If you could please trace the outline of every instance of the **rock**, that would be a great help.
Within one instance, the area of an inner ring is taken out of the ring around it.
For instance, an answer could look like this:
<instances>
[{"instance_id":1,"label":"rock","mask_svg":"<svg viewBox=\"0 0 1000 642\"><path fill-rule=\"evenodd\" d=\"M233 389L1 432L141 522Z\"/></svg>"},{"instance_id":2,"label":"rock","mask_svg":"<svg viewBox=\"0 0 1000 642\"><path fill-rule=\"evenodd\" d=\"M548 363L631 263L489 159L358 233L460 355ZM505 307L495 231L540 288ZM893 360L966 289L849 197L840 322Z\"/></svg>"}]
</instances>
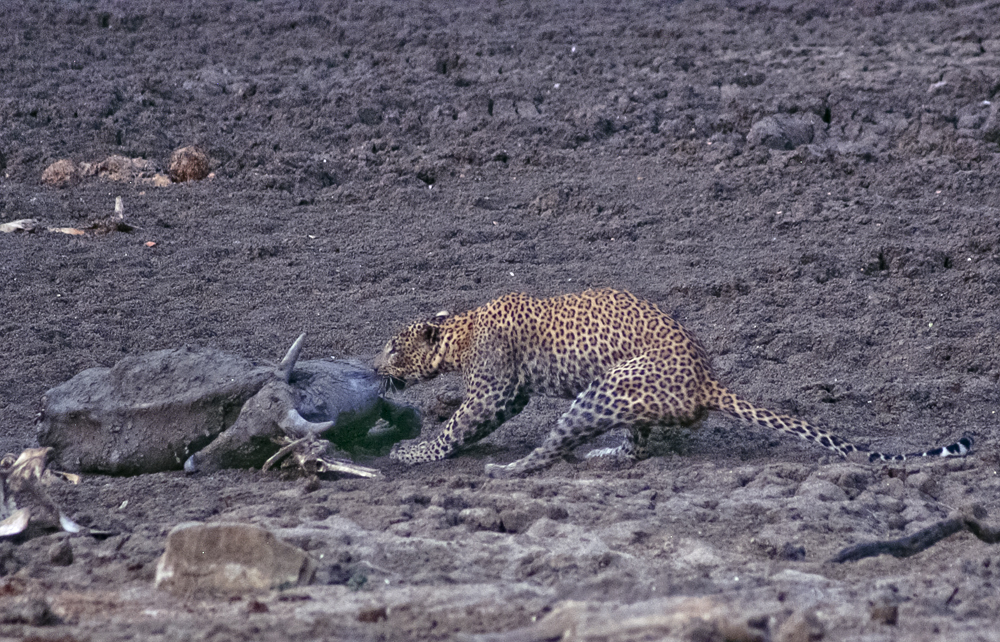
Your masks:
<instances>
[{"instance_id":1,"label":"rock","mask_svg":"<svg viewBox=\"0 0 1000 642\"><path fill-rule=\"evenodd\" d=\"M989 114L986 118L981 128L982 135L987 142L1000 143L1000 103L995 102L991 105Z\"/></svg>"},{"instance_id":2,"label":"rock","mask_svg":"<svg viewBox=\"0 0 1000 642\"><path fill-rule=\"evenodd\" d=\"M831 482L826 480L810 478L803 482L796 491L797 496L804 497L816 502L840 502L847 501L848 495L843 489Z\"/></svg>"},{"instance_id":3,"label":"rock","mask_svg":"<svg viewBox=\"0 0 1000 642\"><path fill-rule=\"evenodd\" d=\"M896 604L880 601L870 606L870 614L872 621L887 625L894 626L898 623L898 607Z\"/></svg>"},{"instance_id":4,"label":"rock","mask_svg":"<svg viewBox=\"0 0 1000 642\"><path fill-rule=\"evenodd\" d=\"M158 166L152 161L141 158L132 158L120 155L111 155L100 161L75 163L68 159L61 159L51 164L43 171L41 179L43 183L56 187L64 187L83 177L100 177L115 181L145 184L161 185L163 175L158 173Z\"/></svg>"},{"instance_id":5,"label":"rock","mask_svg":"<svg viewBox=\"0 0 1000 642\"><path fill-rule=\"evenodd\" d=\"M500 527L504 530L500 532L517 533L522 533L526 531L540 518L546 515L546 507L542 504L533 502L526 505L506 509L499 512Z\"/></svg>"},{"instance_id":6,"label":"rock","mask_svg":"<svg viewBox=\"0 0 1000 642\"><path fill-rule=\"evenodd\" d=\"M777 150L792 150L799 146L813 142L814 134L814 124L809 116L782 114L776 114L771 116L766 116L754 124L747 135L747 142L752 145L757 145Z\"/></svg>"},{"instance_id":7,"label":"rock","mask_svg":"<svg viewBox=\"0 0 1000 642\"><path fill-rule=\"evenodd\" d=\"M627 605L573 601L564 601L556 604L550 612L526 627L503 632L472 635L459 635L456 639L466 642L540 642L544 640L561 640L565 642L621 642L635 640L723 640L734 642L762 642L767 639L767 619L704 597L676 597Z\"/></svg>"},{"instance_id":8,"label":"rock","mask_svg":"<svg viewBox=\"0 0 1000 642\"><path fill-rule=\"evenodd\" d=\"M806 551L804 547L800 545L795 545L790 542L786 542L777 553L778 559L790 561L801 561L805 559L806 555Z\"/></svg>"},{"instance_id":9,"label":"rock","mask_svg":"<svg viewBox=\"0 0 1000 642\"><path fill-rule=\"evenodd\" d=\"M917 488L920 492L925 494L934 499L938 499L941 492L937 479L926 471L922 471L907 477L906 482L907 485Z\"/></svg>"},{"instance_id":10,"label":"rock","mask_svg":"<svg viewBox=\"0 0 1000 642\"><path fill-rule=\"evenodd\" d=\"M95 176L121 182L146 182L152 180L158 170L154 162L141 158L133 158L120 155L112 155L97 163L81 163L79 167L80 174L84 176Z\"/></svg>"},{"instance_id":11,"label":"rock","mask_svg":"<svg viewBox=\"0 0 1000 642\"><path fill-rule=\"evenodd\" d=\"M198 593L237 594L251 593L310 583L315 575L316 563L301 549L279 540L269 531L253 525L228 523L205 524L198 522L188 522L177 525L168 536L166 548L157 565L155 583L157 587L179 595L189 595Z\"/></svg>"},{"instance_id":12,"label":"rock","mask_svg":"<svg viewBox=\"0 0 1000 642\"><path fill-rule=\"evenodd\" d=\"M68 566L72 564L74 557L72 547L68 539L62 539L51 546L48 550L49 562L55 566Z\"/></svg>"},{"instance_id":13,"label":"rock","mask_svg":"<svg viewBox=\"0 0 1000 642\"><path fill-rule=\"evenodd\" d=\"M169 174L173 181L180 182L205 179L210 173L210 160L207 154L194 146L187 146L176 150L172 155L169 167Z\"/></svg>"},{"instance_id":14,"label":"rock","mask_svg":"<svg viewBox=\"0 0 1000 642\"><path fill-rule=\"evenodd\" d=\"M475 507L461 510L458 515L458 519L472 530L500 531L502 525L501 518L495 509L487 507Z\"/></svg>"}]
</instances>

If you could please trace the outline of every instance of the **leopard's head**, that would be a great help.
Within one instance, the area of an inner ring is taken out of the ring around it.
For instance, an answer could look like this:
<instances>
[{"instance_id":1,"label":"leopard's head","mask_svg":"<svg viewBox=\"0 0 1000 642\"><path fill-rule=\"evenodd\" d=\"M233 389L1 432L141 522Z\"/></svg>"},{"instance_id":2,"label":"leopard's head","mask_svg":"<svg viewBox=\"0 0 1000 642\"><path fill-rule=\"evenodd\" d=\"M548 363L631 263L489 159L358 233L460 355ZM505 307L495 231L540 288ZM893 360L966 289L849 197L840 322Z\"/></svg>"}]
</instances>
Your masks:
<instances>
[{"instance_id":1,"label":"leopard's head","mask_svg":"<svg viewBox=\"0 0 1000 642\"><path fill-rule=\"evenodd\" d=\"M381 354L375 359L374 366L378 374L387 377L395 388L402 389L406 384L430 379L445 370L449 342L442 339L445 333L441 326L448 317L448 312L442 312L429 320L416 322L408 326L387 342Z\"/></svg>"}]
</instances>

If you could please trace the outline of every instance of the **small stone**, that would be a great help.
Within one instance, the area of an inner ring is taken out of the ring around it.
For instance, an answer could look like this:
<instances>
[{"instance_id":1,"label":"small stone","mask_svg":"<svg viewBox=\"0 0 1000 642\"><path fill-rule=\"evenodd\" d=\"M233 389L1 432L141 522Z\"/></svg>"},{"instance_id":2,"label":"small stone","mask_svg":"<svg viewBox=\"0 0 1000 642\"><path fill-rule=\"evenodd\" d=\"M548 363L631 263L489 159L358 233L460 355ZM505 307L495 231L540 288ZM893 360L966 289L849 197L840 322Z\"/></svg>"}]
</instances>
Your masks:
<instances>
[{"instance_id":1,"label":"small stone","mask_svg":"<svg viewBox=\"0 0 1000 642\"><path fill-rule=\"evenodd\" d=\"M799 115L777 114L767 116L754 123L746 137L749 144L753 146L760 146L776 150L792 150L799 146L813 142L814 134L814 125L810 118Z\"/></svg>"},{"instance_id":2,"label":"small stone","mask_svg":"<svg viewBox=\"0 0 1000 642\"><path fill-rule=\"evenodd\" d=\"M72 564L74 557L72 547L68 539L62 539L52 545L48 550L48 554L50 563L56 566L68 566Z\"/></svg>"},{"instance_id":3,"label":"small stone","mask_svg":"<svg viewBox=\"0 0 1000 642\"><path fill-rule=\"evenodd\" d=\"M161 173L157 173L152 177L151 182L154 187L165 187L173 184L169 176Z\"/></svg>"},{"instance_id":4,"label":"small stone","mask_svg":"<svg viewBox=\"0 0 1000 642\"><path fill-rule=\"evenodd\" d=\"M515 507L499 511L500 525L501 532L516 533L522 533L526 531L539 519L546 516L549 512L549 508L544 502L532 501L526 503L520 504Z\"/></svg>"},{"instance_id":5,"label":"small stone","mask_svg":"<svg viewBox=\"0 0 1000 642\"><path fill-rule=\"evenodd\" d=\"M210 174L210 161L208 155L196 147L192 146L187 146L177 150L172 154L169 167L170 177L176 182L181 182L204 179Z\"/></svg>"},{"instance_id":6,"label":"small stone","mask_svg":"<svg viewBox=\"0 0 1000 642\"><path fill-rule=\"evenodd\" d=\"M911 475L906 479L906 484L916 488L921 492L935 499L940 495L940 489L935 477L925 472L919 472L919 473Z\"/></svg>"},{"instance_id":7,"label":"small stone","mask_svg":"<svg viewBox=\"0 0 1000 642\"><path fill-rule=\"evenodd\" d=\"M156 165L151 161L141 158L132 158L120 155L112 155L101 161L94 164L87 163L81 164L80 171L82 175L91 175L121 182L128 182L151 179L156 171Z\"/></svg>"},{"instance_id":8,"label":"small stone","mask_svg":"<svg viewBox=\"0 0 1000 642\"><path fill-rule=\"evenodd\" d=\"M567 510L564 506L558 505L553 505L548 508L547 517L550 519L558 521L566 519L570 516Z\"/></svg>"},{"instance_id":9,"label":"small stone","mask_svg":"<svg viewBox=\"0 0 1000 642\"><path fill-rule=\"evenodd\" d=\"M177 525L168 536L165 552L158 562L155 580L156 586L180 595L199 593L243 594L310 583L315 575L316 566L312 559L299 548L279 540L269 531L253 525L230 523L203 524L197 521Z\"/></svg>"},{"instance_id":10,"label":"small stone","mask_svg":"<svg viewBox=\"0 0 1000 642\"><path fill-rule=\"evenodd\" d=\"M523 533L538 519L539 515L519 508L505 510L499 513L500 527L504 532L513 533Z\"/></svg>"},{"instance_id":11,"label":"small stone","mask_svg":"<svg viewBox=\"0 0 1000 642\"><path fill-rule=\"evenodd\" d=\"M250 601L247 607L247 612L253 614L267 613L271 609L264 603L258 600L254 599Z\"/></svg>"},{"instance_id":12,"label":"small stone","mask_svg":"<svg viewBox=\"0 0 1000 642\"><path fill-rule=\"evenodd\" d=\"M727 642L763 642L769 639L767 635L767 618L749 618L751 619L722 617L715 625L715 633L719 634ZM713 635L705 639L719 639L719 635Z\"/></svg>"},{"instance_id":13,"label":"small stone","mask_svg":"<svg viewBox=\"0 0 1000 642\"><path fill-rule=\"evenodd\" d=\"M359 612L357 618L359 622L372 623L387 620L387 609L383 606L375 607L363 609Z\"/></svg>"}]
</instances>

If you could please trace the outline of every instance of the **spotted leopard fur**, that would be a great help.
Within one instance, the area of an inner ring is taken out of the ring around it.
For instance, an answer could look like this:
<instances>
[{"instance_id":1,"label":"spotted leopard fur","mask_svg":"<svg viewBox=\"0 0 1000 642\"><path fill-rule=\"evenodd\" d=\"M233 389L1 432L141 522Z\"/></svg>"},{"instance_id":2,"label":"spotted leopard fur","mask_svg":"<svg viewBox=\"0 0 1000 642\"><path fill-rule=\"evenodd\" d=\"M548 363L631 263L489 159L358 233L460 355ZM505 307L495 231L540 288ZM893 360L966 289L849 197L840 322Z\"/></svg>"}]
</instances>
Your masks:
<instances>
[{"instance_id":1,"label":"spotted leopard fur","mask_svg":"<svg viewBox=\"0 0 1000 642\"><path fill-rule=\"evenodd\" d=\"M436 439L397 445L390 456L408 464L441 460L465 445L480 440L523 409L533 393L576 399L543 444L524 458L505 466L487 465L490 476L506 476L539 470L570 454L577 446L613 428L627 428L631 439L617 451L638 458L647 457L646 446L652 427L659 425L693 426L710 410L718 410L748 422L815 442L843 456L868 451L806 421L756 406L725 387L714 377L707 355L696 339L679 323L652 304L627 292L605 289L541 299L522 294L506 295L461 315L442 314L430 320L412 324L389 341L375 363L377 371L401 383L425 380L445 371L462 370L466 397ZM949 446L903 456L871 452L870 460L901 460L912 457L963 456L971 450L972 440L967 437Z\"/></svg>"}]
</instances>

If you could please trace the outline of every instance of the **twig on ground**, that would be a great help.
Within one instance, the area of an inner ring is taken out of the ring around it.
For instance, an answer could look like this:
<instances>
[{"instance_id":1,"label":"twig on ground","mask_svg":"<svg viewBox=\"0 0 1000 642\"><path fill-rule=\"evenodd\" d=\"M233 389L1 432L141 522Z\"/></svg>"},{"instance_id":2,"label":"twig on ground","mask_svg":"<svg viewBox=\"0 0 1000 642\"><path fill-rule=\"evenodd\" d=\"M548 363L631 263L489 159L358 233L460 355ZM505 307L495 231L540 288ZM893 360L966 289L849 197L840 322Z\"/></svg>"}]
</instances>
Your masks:
<instances>
[{"instance_id":1,"label":"twig on ground","mask_svg":"<svg viewBox=\"0 0 1000 642\"><path fill-rule=\"evenodd\" d=\"M962 515L946 519L921 530L909 536L898 539L863 543L844 548L829 561L836 563L855 561L869 557L887 554L899 558L912 556L932 546L943 539L961 531L968 531L982 541L991 544L1000 543L1000 528L987 526L971 515Z\"/></svg>"}]
</instances>

